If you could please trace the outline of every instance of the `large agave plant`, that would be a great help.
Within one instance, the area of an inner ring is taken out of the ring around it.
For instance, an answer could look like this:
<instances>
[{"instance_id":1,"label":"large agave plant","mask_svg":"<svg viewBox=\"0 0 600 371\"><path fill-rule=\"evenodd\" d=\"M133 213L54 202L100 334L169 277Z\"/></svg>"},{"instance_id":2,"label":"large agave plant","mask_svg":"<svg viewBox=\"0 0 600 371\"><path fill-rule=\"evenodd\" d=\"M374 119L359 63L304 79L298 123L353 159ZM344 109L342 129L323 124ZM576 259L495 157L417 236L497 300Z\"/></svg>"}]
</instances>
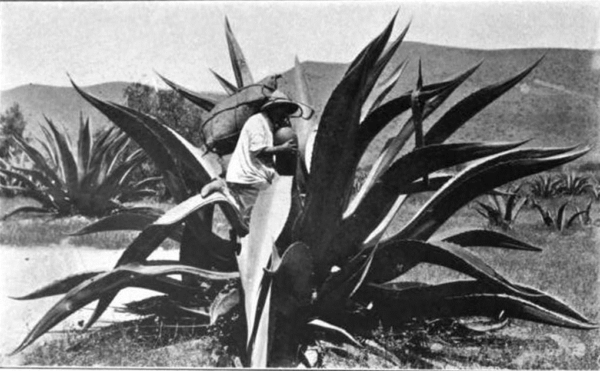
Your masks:
<instances>
[{"instance_id":1,"label":"large agave plant","mask_svg":"<svg viewBox=\"0 0 600 371\"><path fill-rule=\"evenodd\" d=\"M562 302L538 290L509 281L464 247L483 247L536 251L535 247L497 232L486 230L471 230L439 240L435 232L459 209L482 194L511 181L564 164L586 154L588 147L552 148L519 148L524 142L491 142L445 143L463 124L524 78L540 61L510 78L475 91L450 108L426 129L424 123L452 92L478 68L479 64L444 81L424 85L421 74L413 91L385 100L401 75L402 68L396 68L387 80L380 77L400 45L407 30L389 44L394 20L353 61L325 105L319 124L299 132L299 143L314 143L313 151L306 150L311 166L293 176L281 176L259 196L248 227L243 223L235 200L226 190L203 197L198 190L221 171L207 152L196 148L154 118L113 103L101 101L76 87L82 96L129 134L163 170L165 182L180 203L144 229L129 246L111 271L78 274L45 287L20 299L65 294L38 323L15 351L22 350L71 313L99 298L91 323L100 316L120 289L132 286L148 288L182 299L203 290L194 281L241 280L247 329L246 364L258 368L270 364L271 351L287 341L274 344L269 334L278 334L292 342L316 326L342 334L351 341L358 307L369 307L368 317L391 325L415 318L433 318L471 316L512 317L578 329L596 329L596 325ZM357 194L353 195L353 185L359 162L375 136L404 112L410 113L410 118L397 126L398 133L387 142ZM425 282L389 284L422 262L444 267L466 274L471 279L432 285ZM396 233L384 238L384 232L409 198L426 191L432 196ZM179 262L150 261L148 257L166 237L181 239L181 257ZM235 234L241 238L241 252L237 253L235 239L221 239L211 231L214 206L222 208ZM250 80L247 64L228 25L227 35L238 88ZM178 91L209 110L215 105L202 96L180 87ZM466 164L464 170L453 176L439 174L438 170ZM236 294L223 301L224 294L217 296L214 313L224 313L219 303L235 301ZM119 228L112 226L89 228L94 231ZM234 84L223 84L235 95ZM175 279L172 274L181 274L184 279Z\"/></svg>"},{"instance_id":2,"label":"large agave plant","mask_svg":"<svg viewBox=\"0 0 600 371\"><path fill-rule=\"evenodd\" d=\"M104 216L112 212L124 210L123 202L138 200L142 197L152 195L151 185L161 178L148 178L134 182L131 176L133 172L147 157L142 150L128 152L130 139L122 132L114 128L102 131L94 139L89 121L80 117L79 139L75 145L50 119L46 118L47 127L41 126L45 140L38 140L39 148L19 138L15 137L16 143L30 159L33 165L30 169L14 162L0 168L0 174L13 183L0 185L3 190L15 192L34 199L40 203L39 207L22 207L12 211L4 217L27 212L45 213L60 216L78 214L88 216Z\"/></svg>"}]
</instances>

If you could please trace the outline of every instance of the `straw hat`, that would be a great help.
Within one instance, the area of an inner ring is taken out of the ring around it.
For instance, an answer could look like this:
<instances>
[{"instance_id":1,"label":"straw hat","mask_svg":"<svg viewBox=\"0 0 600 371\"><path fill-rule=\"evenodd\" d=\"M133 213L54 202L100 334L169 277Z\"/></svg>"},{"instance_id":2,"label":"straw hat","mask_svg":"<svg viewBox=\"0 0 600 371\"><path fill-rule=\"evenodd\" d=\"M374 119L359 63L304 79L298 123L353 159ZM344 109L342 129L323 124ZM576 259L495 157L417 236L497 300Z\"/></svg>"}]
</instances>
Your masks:
<instances>
[{"instance_id":1,"label":"straw hat","mask_svg":"<svg viewBox=\"0 0 600 371\"><path fill-rule=\"evenodd\" d=\"M287 111L290 116L299 110L302 110L299 104L291 100L283 93L277 90L271 95L266 103L261 107L261 111L268 111L271 109L278 107L288 107Z\"/></svg>"}]
</instances>

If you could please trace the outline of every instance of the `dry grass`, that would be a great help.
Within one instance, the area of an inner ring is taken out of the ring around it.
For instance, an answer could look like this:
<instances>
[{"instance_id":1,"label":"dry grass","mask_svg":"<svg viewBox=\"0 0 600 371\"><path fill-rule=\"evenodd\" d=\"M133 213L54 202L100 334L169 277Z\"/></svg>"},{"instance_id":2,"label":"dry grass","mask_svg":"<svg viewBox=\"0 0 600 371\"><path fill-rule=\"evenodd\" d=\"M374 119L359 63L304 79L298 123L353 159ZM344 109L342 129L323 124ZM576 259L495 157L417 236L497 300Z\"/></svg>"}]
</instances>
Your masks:
<instances>
[{"instance_id":1,"label":"dry grass","mask_svg":"<svg viewBox=\"0 0 600 371\"><path fill-rule=\"evenodd\" d=\"M0 222L0 245L28 247L45 246L64 243L73 246L85 246L106 249L123 249L134 239L138 232L132 231L109 232L80 236L69 237L69 234L75 232L88 225L97 219L78 216L55 218L47 216L21 215ZM13 198L0 198L0 216L18 207L36 205L35 201L19 197ZM169 204L161 204L149 202L144 202L144 206L158 207L166 209L173 206ZM176 244L168 239L162 246L166 248L175 248Z\"/></svg>"}]
</instances>

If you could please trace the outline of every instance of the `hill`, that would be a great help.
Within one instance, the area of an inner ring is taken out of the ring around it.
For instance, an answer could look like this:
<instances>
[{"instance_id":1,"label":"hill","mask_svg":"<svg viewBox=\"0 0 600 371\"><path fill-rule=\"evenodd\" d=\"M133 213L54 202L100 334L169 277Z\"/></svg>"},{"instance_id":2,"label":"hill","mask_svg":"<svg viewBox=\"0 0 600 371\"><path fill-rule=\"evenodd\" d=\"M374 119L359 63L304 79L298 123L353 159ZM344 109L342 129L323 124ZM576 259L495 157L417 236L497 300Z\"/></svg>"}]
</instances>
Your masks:
<instances>
[{"instance_id":1,"label":"hill","mask_svg":"<svg viewBox=\"0 0 600 371\"><path fill-rule=\"evenodd\" d=\"M396 96L412 88L416 81L417 60L421 58L425 83L441 81L483 60L483 64L447 101L426 123L430 124L454 103L472 92L489 84L501 81L518 73L544 55L544 60L527 78L475 117L455 135L455 140L513 140L532 139L530 145L571 145L579 143L597 144L599 129L599 94L600 70L594 68L594 62L600 59L600 51L555 49L473 50L407 42L403 44L391 64L399 63L408 57L410 62L401 80L390 96ZM43 114L69 127L70 132L76 131L79 113L89 116L96 127L107 125L108 120L86 102L70 87L55 87L39 85L28 85L1 92L0 99L2 112L14 102L19 102L29 123L29 130L35 133L35 123L43 121ZM302 64L309 83L314 106L318 113L322 110L331 92L345 71L347 64L306 61ZM121 82L112 82L83 88L99 97L120 103L124 102L123 91L129 83ZM283 80L280 84L281 89L292 96L296 96L292 69L283 73ZM381 146L387 137L394 134L397 127L391 126L376 140L375 147ZM600 153L598 147L582 161L600 162Z\"/></svg>"},{"instance_id":2,"label":"hill","mask_svg":"<svg viewBox=\"0 0 600 371\"><path fill-rule=\"evenodd\" d=\"M80 112L85 117L89 117L95 129L109 125L110 121L86 101L71 87L61 87L31 84L0 92L0 108L2 113L15 102L19 104L28 124L25 135L40 135L39 124L45 122L44 115L61 125L65 126L70 133L75 133L78 129ZM99 97L122 104L125 100L123 95L124 89L130 84L125 82L113 82L85 87L85 90Z\"/></svg>"},{"instance_id":3,"label":"hill","mask_svg":"<svg viewBox=\"0 0 600 371\"><path fill-rule=\"evenodd\" d=\"M505 80L523 70L543 56L541 64L520 83L477 115L454 135L453 140L518 140L531 139L530 146L550 146L573 145L580 143L597 144L600 131L599 102L600 71L593 68L594 61L600 58L600 51L553 49L473 50L406 42L400 49L391 64L399 63L409 57L410 62L401 80L389 96L394 97L413 88L417 78L418 59L421 58L425 84L441 81L483 60L483 64L425 123L430 125L456 102L476 90L490 84ZM347 66L304 61L303 66L316 107L320 112L336 83L342 76ZM282 89L294 97L293 71L286 72ZM387 138L397 132L398 128L391 125L376 141L375 147L381 147ZM591 153L579 161L600 162L600 150L596 147Z\"/></svg>"}]
</instances>

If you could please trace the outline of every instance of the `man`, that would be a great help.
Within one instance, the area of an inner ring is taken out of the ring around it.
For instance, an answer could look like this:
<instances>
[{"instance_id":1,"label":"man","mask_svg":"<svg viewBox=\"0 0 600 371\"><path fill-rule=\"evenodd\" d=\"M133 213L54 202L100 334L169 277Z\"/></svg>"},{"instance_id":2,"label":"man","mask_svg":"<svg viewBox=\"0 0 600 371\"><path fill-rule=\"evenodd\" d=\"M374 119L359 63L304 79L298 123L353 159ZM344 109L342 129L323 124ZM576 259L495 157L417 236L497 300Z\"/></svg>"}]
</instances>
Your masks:
<instances>
[{"instance_id":1,"label":"man","mask_svg":"<svg viewBox=\"0 0 600 371\"><path fill-rule=\"evenodd\" d=\"M261 108L259 112L248 119L242 129L234 151L230 160L226 175L226 181L229 188L237 197L241 204L245 219L249 220L251 211L260 191L268 187L276 173L274 166L274 155L288 153L296 153L298 149L296 139L290 139L281 144L274 144L274 133L280 128L290 126L289 117L300 109L299 105L290 100L282 94L278 95L274 94ZM203 187L201 194L206 197L215 190L224 187L222 180L216 180Z\"/></svg>"}]
</instances>

